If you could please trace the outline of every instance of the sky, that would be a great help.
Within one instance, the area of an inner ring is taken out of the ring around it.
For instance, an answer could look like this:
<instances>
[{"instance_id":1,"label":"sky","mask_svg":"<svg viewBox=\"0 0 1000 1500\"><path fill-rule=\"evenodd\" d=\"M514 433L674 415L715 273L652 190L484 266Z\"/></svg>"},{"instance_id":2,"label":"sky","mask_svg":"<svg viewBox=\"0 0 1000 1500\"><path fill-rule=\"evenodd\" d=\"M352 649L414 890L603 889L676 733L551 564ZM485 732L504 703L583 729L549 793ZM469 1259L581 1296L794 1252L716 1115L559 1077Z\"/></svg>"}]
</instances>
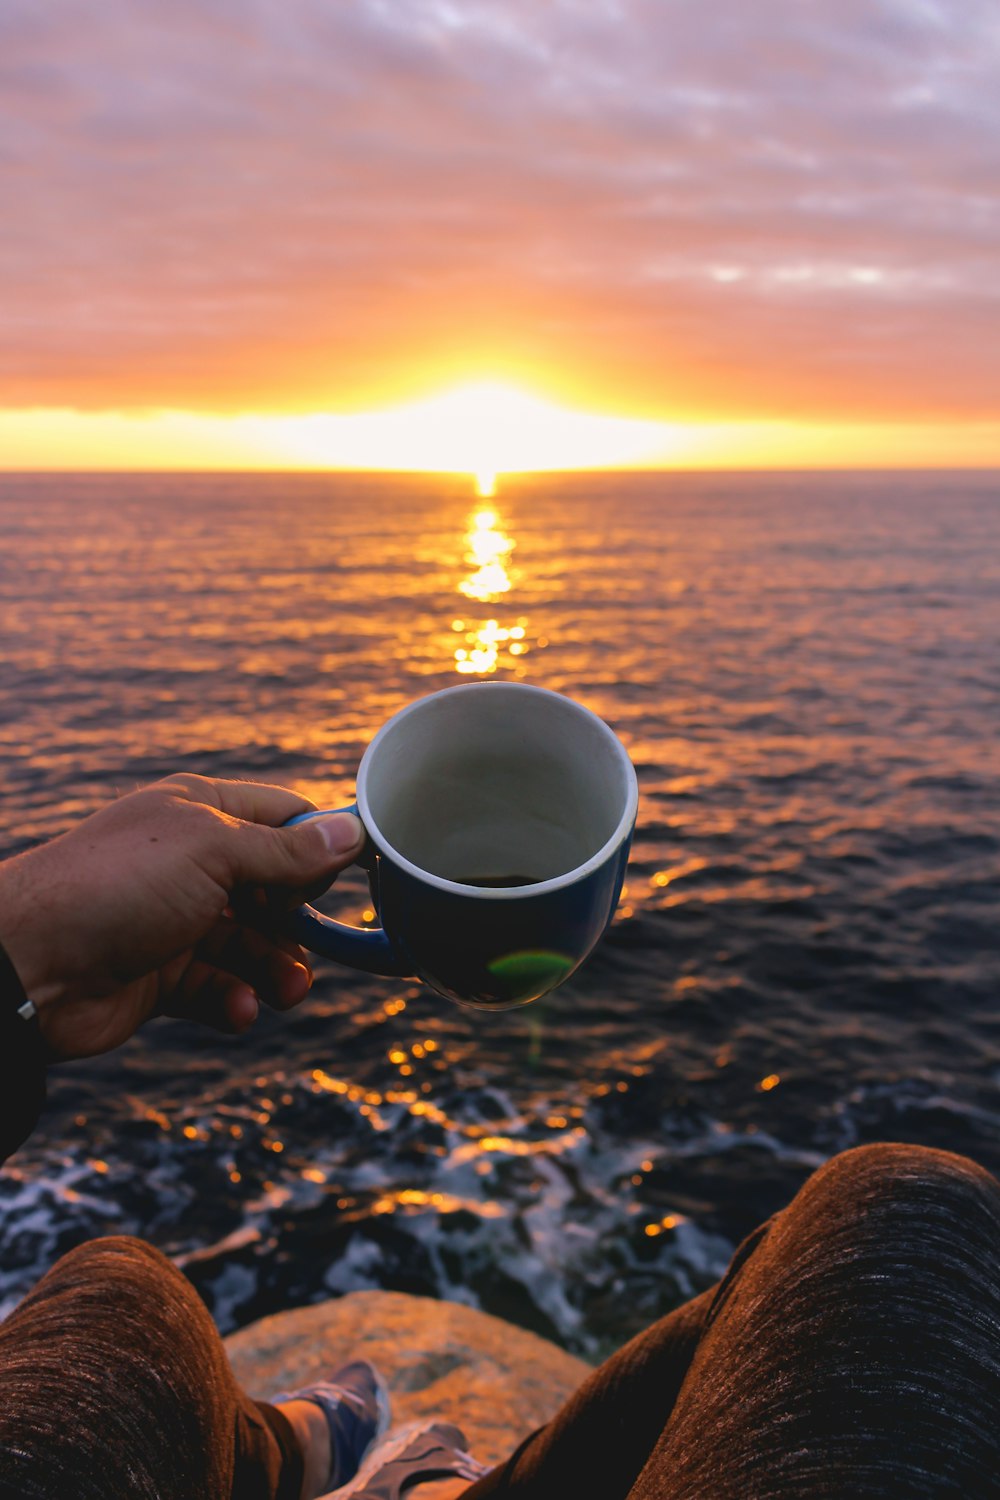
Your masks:
<instances>
[{"instance_id":1,"label":"sky","mask_svg":"<svg viewBox=\"0 0 1000 1500\"><path fill-rule=\"evenodd\" d=\"M453 427L477 390L481 425L491 426L489 393L563 432L535 454L583 451L564 421L588 413L593 446L626 462L1000 462L1000 6L988 0L482 0L0 0L0 467L364 463L409 464L405 424L457 388ZM517 467L518 432L487 463Z\"/></svg>"}]
</instances>

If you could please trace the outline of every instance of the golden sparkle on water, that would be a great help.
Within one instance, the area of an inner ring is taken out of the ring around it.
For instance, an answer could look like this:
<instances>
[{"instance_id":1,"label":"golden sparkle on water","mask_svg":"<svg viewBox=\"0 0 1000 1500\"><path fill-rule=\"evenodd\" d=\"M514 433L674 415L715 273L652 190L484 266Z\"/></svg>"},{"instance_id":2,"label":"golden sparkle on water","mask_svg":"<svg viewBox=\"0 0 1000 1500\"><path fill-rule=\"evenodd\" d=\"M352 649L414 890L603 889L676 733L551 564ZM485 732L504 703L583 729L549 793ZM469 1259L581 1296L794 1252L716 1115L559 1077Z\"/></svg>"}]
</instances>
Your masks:
<instances>
[{"instance_id":1,"label":"golden sparkle on water","mask_svg":"<svg viewBox=\"0 0 1000 1500\"><path fill-rule=\"evenodd\" d=\"M477 570L459 583L459 590L466 597L479 602L492 602L511 590L511 579L506 566L506 560L515 548L516 543L499 528L497 512L483 509L473 515L471 528L466 538L468 546L464 561L475 566Z\"/></svg>"},{"instance_id":2,"label":"golden sparkle on water","mask_svg":"<svg viewBox=\"0 0 1000 1500\"><path fill-rule=\"evenodd\" d=\"M463 559L473 569L458 585L459 592L468 600L481 604L493 604L509 593L514 585L509 561L517 543L502 528L497 510L481 509L472 514L466 538L467 549ZM454 654L456 670L463 675L491 675L502 664L504 655L514 660L526 652L526 618L521 617L511 624L502 624L499 619L492 617L477 623L461 618L453 620L452 629L461 635L466 644L456 647ZM477 483L479 494L483 494L483 480L487 477L495 488L495 475L480 474Z\"/></svg>"}]
</instances>

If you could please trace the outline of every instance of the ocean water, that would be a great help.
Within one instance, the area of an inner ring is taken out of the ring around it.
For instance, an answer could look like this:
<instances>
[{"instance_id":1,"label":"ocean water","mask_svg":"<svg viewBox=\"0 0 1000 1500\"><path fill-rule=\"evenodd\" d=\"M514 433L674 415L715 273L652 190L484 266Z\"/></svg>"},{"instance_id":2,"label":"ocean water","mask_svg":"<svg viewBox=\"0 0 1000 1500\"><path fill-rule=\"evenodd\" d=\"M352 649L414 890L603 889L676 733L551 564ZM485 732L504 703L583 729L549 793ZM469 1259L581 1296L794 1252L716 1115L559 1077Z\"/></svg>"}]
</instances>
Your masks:
<instances>
[{"instance_id":1,"label":"ocean water","mask_svg":"<svg viewBox=\"0 0 1000 1500\"><path fill-rule=\"evenodd\" d=\"M320 961L311 999L236 1041L159 1021L114 1056L56 1070L42 1126L0 1175L0 1302L8 1308L59 1252L96 1233L140 1233L184 1263L225 1330L275 1310L366 1286L394 1288L472 1302L594 1358L720 1275L735 1243L834 1151L888 1138L959 1150L1000 1171L1000 475L563 476L510 479L485 500L464 479L366 476L8 476L0 479L0 853L10 854L61 830L117 793L177 769L282 782L329 806L349 800L359 755L384 718L416 696L475 677L517 677L572 695L609 720L630 750L641 780L640 818L626 890L613 928L583 971L544 1003L498 1016L464 1012L409 982L366 978ZM367 890L352 872L326 906L363 921Z\"/></svg>"}]
</instances>

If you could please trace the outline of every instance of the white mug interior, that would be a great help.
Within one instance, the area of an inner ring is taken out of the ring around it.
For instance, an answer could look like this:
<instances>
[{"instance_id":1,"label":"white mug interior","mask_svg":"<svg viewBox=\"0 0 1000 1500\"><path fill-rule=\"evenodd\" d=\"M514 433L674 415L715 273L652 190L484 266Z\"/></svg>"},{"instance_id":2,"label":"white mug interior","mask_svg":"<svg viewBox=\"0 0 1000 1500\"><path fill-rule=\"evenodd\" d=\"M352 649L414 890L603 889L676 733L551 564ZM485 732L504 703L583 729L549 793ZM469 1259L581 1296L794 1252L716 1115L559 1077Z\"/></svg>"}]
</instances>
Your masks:
<instances>
[{"instance_id":1,"label":"white mug interior","mask_svg":"<svg viewBox=\"0 0 1000 1500\"><path fill-rule=\"evenodd\" d=\"M636 814L637 790L635 772L621 743L605 723L581 705L548 690L517 683L479 683L443 690L404 708L380 730L364 756L358 778L358 801L363 820L385 850L435 880L468 885L508 880L515 886L557 881L600 859L627 835Z\"/></svg>"}]
</instances>

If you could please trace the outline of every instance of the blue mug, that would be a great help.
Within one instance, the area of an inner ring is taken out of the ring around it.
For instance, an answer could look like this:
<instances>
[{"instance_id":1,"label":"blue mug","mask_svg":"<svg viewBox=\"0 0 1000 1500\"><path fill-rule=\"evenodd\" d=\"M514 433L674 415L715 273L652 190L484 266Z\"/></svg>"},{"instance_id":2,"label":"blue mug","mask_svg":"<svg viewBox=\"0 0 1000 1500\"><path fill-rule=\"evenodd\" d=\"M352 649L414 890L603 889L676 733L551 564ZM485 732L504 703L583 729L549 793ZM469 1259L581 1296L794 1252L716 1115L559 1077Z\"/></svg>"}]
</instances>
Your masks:
<instances>
[{"instance_id":1,"label":"blue mug","mask_svg":"<svg viewBox=\"0 0 1000 1500\"><path fill-rule=\"evenodd\" d=\"M638 805L637 777L626 750L610 728L590 710L552 691L517 682L472 683L439 691L402 709L379 730L360 763L355 806L368 835L360 861L367 869L379 928L361 929L333 920L305 905L289 917L289 935L314 952L374 974L418 977L442 995L462 1005L491 1011L529 1003L557 987L581 965L609 925L621 892ZM321 815L307 812L292 822Z\"/></svg>"}]
</instances>

